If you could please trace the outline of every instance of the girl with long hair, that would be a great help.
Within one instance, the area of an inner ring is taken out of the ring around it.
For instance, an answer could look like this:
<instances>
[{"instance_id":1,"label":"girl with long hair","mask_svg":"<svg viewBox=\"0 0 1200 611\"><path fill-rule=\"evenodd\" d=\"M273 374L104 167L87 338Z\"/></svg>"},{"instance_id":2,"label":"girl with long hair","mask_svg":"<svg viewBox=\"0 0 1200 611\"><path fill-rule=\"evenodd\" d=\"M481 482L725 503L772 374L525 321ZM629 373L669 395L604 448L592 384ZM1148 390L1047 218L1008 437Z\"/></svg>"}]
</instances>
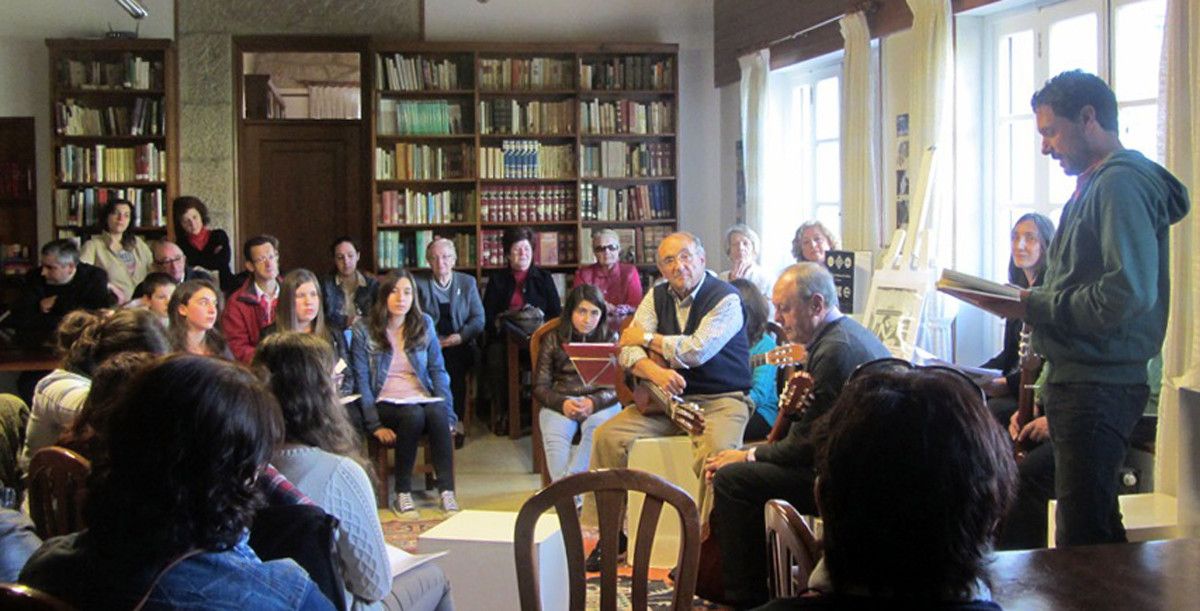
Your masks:
<instances>
[{"instance_id":1,"label":"girl with long hair","mask_svg":"<svg viewBox=\"0 0 1200 611\"><path fill-rule=\"evenodd\" d=\"M451 432L454 419L449 380L432 318L421 311L412 275L407 270L393 270L381 282L379 296L366 318L355 323L351 342L352 366L361 402L363 428L379 442L395 448L395 495L392 501L392 509L402 515L417 511L411 493L412 475L420 434L428 434L443 511L450 513L459 511L454 491Z\"/></svg>"},{"instance_id":2,"label":"girl with long hair","mask_svg":"<svg viewBox=\"0 0 1200 611\"><path fill-rule=\"evenodd\" d=\"M220 319L224 308L224 299L222 294L210 280L189 280L179 285L173 294L168 309L170 325L168 330L174 350L204 356L213 356L232 360L233 356L217 323Z\"/></svg>"},{"instance_id":3,"label":"girl with long hair","mask_svg":"<svg viewBox=\"0 0 1200 611\"><path fill-rule=\"evenodd\" d=\"M340 397L353 393L354 384L352 376L346 376L339 372L348 368L350 357L344 334L335 331L333 327L326 324L319 281L315 274L307 269L299 268L287 273L280 281L280 289L277 303L275 320L261 331L263 338L279 332L297 332L311 334L326 341L336 354L335 365L339 369L336 379Z\"/></svg>"}]
</instances>

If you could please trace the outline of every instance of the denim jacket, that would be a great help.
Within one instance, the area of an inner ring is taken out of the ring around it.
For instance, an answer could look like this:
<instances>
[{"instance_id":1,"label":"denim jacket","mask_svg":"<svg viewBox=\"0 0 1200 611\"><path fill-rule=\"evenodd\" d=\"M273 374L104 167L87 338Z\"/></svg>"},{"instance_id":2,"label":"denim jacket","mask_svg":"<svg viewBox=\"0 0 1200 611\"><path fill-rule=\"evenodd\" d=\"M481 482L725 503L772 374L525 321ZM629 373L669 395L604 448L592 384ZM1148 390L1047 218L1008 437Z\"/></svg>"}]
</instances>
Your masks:
<instances>
[{"instance_id":1,"label":"denim jacket","mask_svg":"<svg viewBox=\"0 0 1200 611\"><path fill-rule=\"evenodd\" d=\"M332 610L332 606L302 568L289 559L262 562L248 545L248 533L229 550L205 552L185 559L162 576L145 605L145 609L174 609L283 610L287 609ZM100 548L86 531L48 540L34 555L21 573L20 582L54 595L81 609L129 609L145 592L160 567L146 567L137 550L120 551Z\"/></svg>"},{"instance_id":2,"label":"denim jacket","mask_svg":"<svg viewBox=\"0 0 1200 611\"><path fill-rule=\"evenodd\" d=\"M324 277L320 280L321 302L327 324L337 331L342 331L348 328L346 317L343 313L345 299L345 295L338 283L336 272ZM354 302L360 318L365 317L377 297L378 289L378 281L370 275L359 272L361 278L364 282L359 284L354 293Z\"/></svg>"},{"instance_id":3,"label":"denim jacket","mask_svg":"<svg viewBox=\"0 0 1200 611\"><path fill-rule=\"evenodd\" d=\"M368 434L382 427L375 404L387 376L393 354L391 345L380 346L370 337L367 327L367 322L364 318L353 325L351 345L351 363L361 399L359 403L362 411L362 425ZM428 314L422 313L426 327L426 345L418 350L407 346L405 352L412 367L426 392L432 396L441 398L450 416L450 424L458 421L453 409L453 401L449 385L449 376L445 368L444 361L433 320Z\"/></svg>"}]
</instances>

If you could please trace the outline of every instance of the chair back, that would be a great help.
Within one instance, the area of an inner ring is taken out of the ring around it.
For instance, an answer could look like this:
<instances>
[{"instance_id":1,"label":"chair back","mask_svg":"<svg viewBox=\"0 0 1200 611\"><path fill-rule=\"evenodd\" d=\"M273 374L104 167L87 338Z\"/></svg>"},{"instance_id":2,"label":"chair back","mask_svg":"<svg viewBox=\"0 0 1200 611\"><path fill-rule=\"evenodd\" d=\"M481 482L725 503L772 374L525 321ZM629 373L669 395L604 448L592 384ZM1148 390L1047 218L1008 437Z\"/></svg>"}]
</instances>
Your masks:
<instances>
[{"instance_id":1,"label":"chair back","mask_svg":"<svg viewBox=\"0 0 1200 611\"><path fill-rule=\"evenodd\" d=\"M764 511L769 571L769 585L771 598L794 597L807 588L809 577L821 555L820 546L811 530L794 507L784 500L772 499L766 503Z\"/></svg>"},{"instance_id":2,"label":"chair back","mask_svg":"<svg viewBox=\"0 0 1200 611\"><path fill-rule=\"evenodd\" d=\"M536 373L541 344L545 334L554 330L559 326L561 319L556 317L544 323L531 335L529 348L531 371Z\"/></svg>"},{"instance_id":3,"label":"chair back","mask_svg":"<svg viewBox=\"0 0 1200 611\"><path fill-rule=\"evenodd\" d=\"M671 610L680 611L692 609L700 551L700 531L698 510L691 497L681 489L657 476L646 472L627 469L611 469L574 474L556 481L527 500L518 514L514 535L514 545L518 587L522 611L541 611L538 576L534 553L534 535L537 521L546 510L554 508L558 516L565 548L569 579L570 610L583 611L586 606L586 589L582 532L574 499L578 494L593 493L599 519L601 559L600 611L615 611L617 607L617 571L618 541L628 493L637 492L645 494L636 540L632 577L631 608L637 610L647 609L650 552L664 502L670 504L679 516L682 534L673 600Z\"/></svg>"},{"instance_id":4,"label":"chair back","mask_svg":"<svg viewBox=\"0 0 1200 611\"><path fill-rule=\"evenodd\" d=\"M342 572L342 565L336 542L339 520L315 505L297 505L268 506L257 512L250 532L249 545L263 561L285 558L291 558L304 569L338 611L346 611L344 578Z\"/></svg>"},{"instance_id":5,"label":"chair back","mask_svg":"<svg viewBox=\"0 0 1200 611\"><path fill-rule=\"evenodd\" d=\"M86 481L92 465L86 458L68 449L55 446L39 449L33 456L29 466L27 483L30 513L38 534L42 539L69 534L85 528L82 512L83 501L86 495Z\"/></svg>"},{"instance_id":6,"label":"chair back","mask_svg":"<svg viewBox=\"0 0 1200 611\"><path fill-rule=\"evenodd\" d=\"M0 584L0 611L73 611L73 607L49 594L24 585L12 583Z\"/></svg>"},{"instance_id":7,"label":"chair back","mask_svg":"<svg viewBox=\"0 0 1200 611\"><path fill-rule=\"evenodd\" d=\"M539 412L541 407L535 396L531 400L532 456L534 471L540 473L542 486L550 484L550 474L546 463L544 443L541 436ZM561 318L554 318L541 325L531 336L529 347L531 379L533 384L537 384L538 361L544 334L555 331L561 322Z\"/></svg>"}]
</instances>

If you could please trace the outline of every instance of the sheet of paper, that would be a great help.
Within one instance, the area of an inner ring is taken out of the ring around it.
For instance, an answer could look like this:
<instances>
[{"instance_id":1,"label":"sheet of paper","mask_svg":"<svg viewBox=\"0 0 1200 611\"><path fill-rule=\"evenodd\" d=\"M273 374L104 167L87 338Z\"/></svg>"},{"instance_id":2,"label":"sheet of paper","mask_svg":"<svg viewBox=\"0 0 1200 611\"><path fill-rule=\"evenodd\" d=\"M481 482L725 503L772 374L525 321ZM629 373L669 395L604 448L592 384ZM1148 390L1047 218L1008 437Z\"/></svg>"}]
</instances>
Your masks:
<instances>
[{"instance_id":1,"label":"sheet of paper","mask_svg":"<svg viewBox=\"0 0 1200 611\"><path fill-rule=\"evenodd\" d=\"M447 554L447 551L438 552L429 554L411 554L399 548L385 543L391 569L391 575L393 578L413 569L431 560L438 558Z\"/></svg>"}]
</instances>

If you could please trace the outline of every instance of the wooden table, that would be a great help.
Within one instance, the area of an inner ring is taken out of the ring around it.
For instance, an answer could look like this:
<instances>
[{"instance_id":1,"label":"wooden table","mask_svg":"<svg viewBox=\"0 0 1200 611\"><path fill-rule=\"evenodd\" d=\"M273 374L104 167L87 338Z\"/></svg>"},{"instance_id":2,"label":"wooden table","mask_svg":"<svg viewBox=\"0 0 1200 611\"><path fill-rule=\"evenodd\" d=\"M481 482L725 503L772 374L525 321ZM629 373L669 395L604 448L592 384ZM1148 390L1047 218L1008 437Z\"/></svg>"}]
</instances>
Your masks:
<instances>
[{"instance_id":1,"label":"wooden table","mask_svg":"<svg viewBox=\"0 0 1200 611\"><path fill-rule=\"evenodd\" d=\"M512 329L509 325L502 325L504 341L506 345L508 412L508 434L510 439L518 439L522 436L521 417L521 361L520 356L522 351L528 351L530 337ZM498 416L497 412L493 412L493 423Z\"/></svg>"},{"instance_id":2,"label":"wooden table","mask_svg":"<svg viewBox=\"0 0 1200 611\"><path fill-rule=\"evenodd\" d=\"M1101 545L1014 552L999 552L990 568L993 579L993 597L1005 610L1043 609L1064 610L1075 609L1092 611L1106 609L1130 611L1200 609L1200 539L1174 539L1150 542Z\"/></svg>"},{"instance_id":3,"label":"wooden table","mask_svg":"<svg viewBox=\"0 0 1200 611\"><path fill-rule=\"evenodd\" d=\"M0 371L22 372L27 371L48 371L57 367L59 360L51 351L5 347L0 350Z\"/></svg>"}]
</instances>

